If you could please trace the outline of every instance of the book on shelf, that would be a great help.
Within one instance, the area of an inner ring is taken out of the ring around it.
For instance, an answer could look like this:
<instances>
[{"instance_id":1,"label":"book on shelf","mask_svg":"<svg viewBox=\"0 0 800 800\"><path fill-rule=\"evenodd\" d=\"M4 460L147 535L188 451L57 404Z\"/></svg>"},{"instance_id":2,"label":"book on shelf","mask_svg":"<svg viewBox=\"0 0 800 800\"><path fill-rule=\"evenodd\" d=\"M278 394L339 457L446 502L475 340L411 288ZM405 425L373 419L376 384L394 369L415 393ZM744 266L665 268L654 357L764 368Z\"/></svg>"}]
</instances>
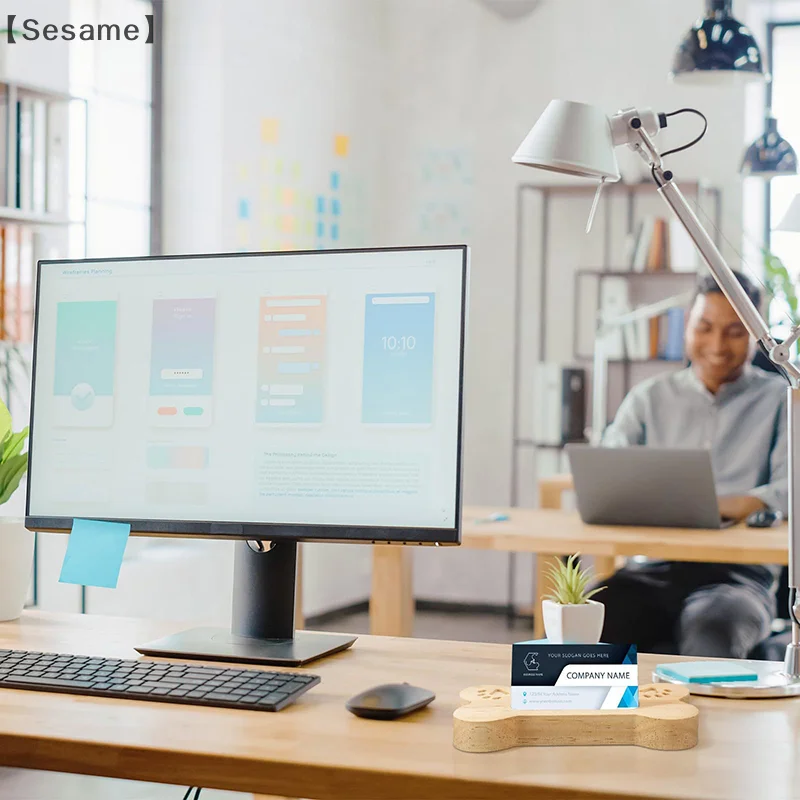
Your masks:
<instances>
[{"instance_id":1,"label":"book on shelf","mask_svg":"<svg viewBox=\"0 0 800 800\"><path fill-rule=\"evenodd\" d=\"M649 320L649 336L648 359L653 360L658 359L660 336L660 324L659 317L656 317Z\"/></svg>"},{"instance_id":2,"label":"book on shelf","mask_svg":"<svg viewBox=\"0 0 800 800\"><path fill-rule=\"evenodd\" d=\"M47 105L45 101L38 99L33 101L32 108L32 169L31 173L32 195L31 207L34 212L43 214L46 210L47 169Z\"/></svg>"},{"instance_id":3,"label":"book on shelf","mask_svg":"<svg viewBox=\"0 0 800 800\"><path fill-rule=\"evenodd\" d=\"M685 314L683 308L672 308L666 312L648 321L646 359L653 360L682 361L684 357L685 341Z\"/></svg>"},{"instance_id":4,"label":"book on shelf","mask_svg":"<svg viewBox=\"0 0 800 800\"><path fill-rule=\"evenodd\" d=\"M637 232L636 243L634 249L632 262L630 265L633 271L643 272L647 269L648 255L655 226L655 217L649 216L643 219L637 228Z\"/></svg>"},{"instance_id":5,"label":"book on shelf","mask_svg":"<svg viewBox=\"0 0 800 800\"><path fill-rule=\"evenodd\" d=\"M690 236L679 220L671 220L669 224L669 268L675 272L693 273L698 271L699 255L695 245Z\"/></svg>"},{"instance_id":6,"label":"book on shelf","mask_svg":"<svg viewBox=\"0 0 800 800\"><path fill-rule=\"evenodd\" d=\"M67 103L51 103L47 105L46 120L45 162L46 168L45 208L48 213L57 214L66 214L68 206L68 184L67 180L68 154L67 150L69 122Z\"/></svg>"},{"instance_id":7,"label":"book on shelf","mask_svg":"<svg viewBox=\"0 0 800 800\"><path fill-rule=\"evenodd\" d=\"M69 107L63 100L49 100L22 94L17 101L9 106L9 96L0 89L0 207L12 208L35 215L48 213L66 215L68 207L68 159Z\"/></svg>"},{"instance_id":8,"label":"book on shelf","mask_svg":"<svg viewBox=\"0 0 800 800\"><path fill-rule=\"evenodd\" d=\"M38 260L59 257L59 248L48 233L24 224L12 223L0 226L0 339L17 342L30 343L32 339L35 293L36 267Z\"/></svg>"},{"instance_id":9,"label":"book on shelf","mask_svg":"<svg viewBox=\"0 0 800 800\"><path fill-rule=\"evenodd\" d=\"M698 256L694 243L679 221L650 216L638 223L633 235L627 243L626 264L633 272L695 272L698 267Z\"/></svg>"},{"instance_id":10,"label":"book on shelf","mask_svg":"<svg viewBox=\"0 0 800 800\"><path fill-rule=\"evenodd\" d=\"M669 270L669 227L666 220L662 218L655 218L653 225L653 231L648 251L646 267L646 272L663 272Z\"/></svg>"},{"instance_id":11,"label":"book on shelf","mask_svg":"<svg viewBox=\"0 0 800 800\"><path fill-rule=\"evenodd\" d=\"M17 101L17 190L16 207L24 211L33 211L33 101L29 98L25 97Z\"/></svg>"},{"instance_id":12,"label":"book on shelf","mask_svg":"<svg viewBox=\"0 0 800 800\"><path fill-rule=\"evenodd\" d=\"M601 320L611 324L620 316L631 311L628 280L621 276L605 277L600 283L599 303ZM617 327L605 335L605 351L608 359L617 360L625 357L625 342L623 328Z\"/></svg>"},{"instance_id":13,"label":"book on shelf","mask_svg":"<svg viewBox=\"0 0 800 800\"><path fill-rule=\"evenodd\" d=\"M684 337L685 333L685 313L683 308L672 308L663 316L666 320L665 331L665 335L662 352L662 357L667 360L674 361L680 361L684 359L685 345Z\"/></svg>"},{"instance_id":14,"label":"book on shelf","mask_svg":"<svg viewBox=\"0 0 800 800\"><path fill-rule=\"evenodd\" d=\"M9 144L8 140L9 130L9 100L7 91L7 87L0 87L0 206L6 206L10 205L8 194L8 174Z\"/></svg>"}]
</instances>

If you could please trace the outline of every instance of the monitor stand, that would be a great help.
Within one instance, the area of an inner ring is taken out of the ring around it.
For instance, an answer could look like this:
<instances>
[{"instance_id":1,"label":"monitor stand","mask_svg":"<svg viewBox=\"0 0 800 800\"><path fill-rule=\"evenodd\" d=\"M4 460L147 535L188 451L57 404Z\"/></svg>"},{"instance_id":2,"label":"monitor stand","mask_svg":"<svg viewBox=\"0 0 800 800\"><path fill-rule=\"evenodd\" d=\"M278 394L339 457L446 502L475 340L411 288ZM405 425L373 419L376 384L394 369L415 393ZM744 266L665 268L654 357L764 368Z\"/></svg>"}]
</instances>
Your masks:
<instances>
[{"instance_id":1,"label":"monitor stand","mask_svg":"<svg viewBox=\"0 0 800 800\"><path fill-rule=\"evenodd\" d=\"M196 628L160 639L135 648L140 653L151 656L290 666L298 666L350 647L357 637L349 635L294 630L295 589L297 561L297 541L280 541L272 543L271 549L260 551L254 550L249 542L240 541L236 543L234 576L232 625L230 630L215 628Z\"/></svg>"}]
</instances>

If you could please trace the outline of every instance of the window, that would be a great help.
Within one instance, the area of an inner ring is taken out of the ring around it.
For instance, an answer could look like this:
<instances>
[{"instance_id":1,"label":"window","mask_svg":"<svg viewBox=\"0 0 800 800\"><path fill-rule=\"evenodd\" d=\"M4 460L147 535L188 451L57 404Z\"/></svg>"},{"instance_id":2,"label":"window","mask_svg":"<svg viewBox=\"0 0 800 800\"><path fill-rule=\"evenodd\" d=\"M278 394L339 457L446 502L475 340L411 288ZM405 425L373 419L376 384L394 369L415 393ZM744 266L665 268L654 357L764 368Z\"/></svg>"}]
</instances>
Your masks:
<instances>
[{"instance_id":1,"label":"window","mask_svg":"<svg viewBox=\"0 0 800 800\"><path fill-rule=\"evenodd\" d=\"M800 80L800 21L773 23L768 24L767 40L768 60L773 78L771 88L767 93L767 111L770 106L770 93L772 114L778 121L780 134L800 153L800 105L797 101L797 87ZM786 233L772 230L779 224L792 200L800 191L800 175L783 177L770 181L766 204L766 226L767 242L771 250L782 259L796 281L800 277L800 234Z\"/></svg>"},{"instance_id":2,"label":"window","mask_svg":"<svg viewBox=\"0 0 800 800\"><path fill-rule=\"evenodd\" d=\"M151 136L152 104L151 91L154 47L137 42L74 42L70 45L70 91L88 102L88 116L79 103L75 103L70 118L71 153L70 174L70 257L105 257L150 254L151 206L150 186L152 154ZM71 11L74 23L116 23L123 26L154 11L151 0L72 0ZM87 156L79 143L87 141Z\"/></svg>"}]
</instances>

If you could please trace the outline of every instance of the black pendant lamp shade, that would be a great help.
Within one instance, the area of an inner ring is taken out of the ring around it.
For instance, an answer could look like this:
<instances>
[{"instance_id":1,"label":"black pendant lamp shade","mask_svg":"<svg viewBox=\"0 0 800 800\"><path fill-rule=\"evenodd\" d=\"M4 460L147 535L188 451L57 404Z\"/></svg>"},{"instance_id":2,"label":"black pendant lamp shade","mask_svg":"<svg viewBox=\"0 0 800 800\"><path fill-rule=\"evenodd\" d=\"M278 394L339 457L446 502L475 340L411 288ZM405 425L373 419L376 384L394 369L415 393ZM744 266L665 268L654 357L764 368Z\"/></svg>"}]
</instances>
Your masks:
<instances>
[{"instance_id":1,"label":"black pendant lamp shade","mask_svg":"<svg viewBox=\"0 0 800 800\"><path fill-rule=\"evenodd\" d=\"M735 77L751 80L765 80L766 76L759 48L750 30L732 16L732 0L706 0L705 16L697 21L687 34L676 52L670 76L676 81L688 83L719 82Z\"/></svg>"},{"instance_id":2,"label":"black pendant lamp shade","mask_svg":"<svg viewBox=\"0 0 800 800\"><path fill-rule=\"evenodd\" d=\"M778 132L776 118L767 116L765 132L746 151L740 172L746 176L750 175L758 177L767 178L797 174L797 157L794 149Z\"/></svg>"}]
</instances>

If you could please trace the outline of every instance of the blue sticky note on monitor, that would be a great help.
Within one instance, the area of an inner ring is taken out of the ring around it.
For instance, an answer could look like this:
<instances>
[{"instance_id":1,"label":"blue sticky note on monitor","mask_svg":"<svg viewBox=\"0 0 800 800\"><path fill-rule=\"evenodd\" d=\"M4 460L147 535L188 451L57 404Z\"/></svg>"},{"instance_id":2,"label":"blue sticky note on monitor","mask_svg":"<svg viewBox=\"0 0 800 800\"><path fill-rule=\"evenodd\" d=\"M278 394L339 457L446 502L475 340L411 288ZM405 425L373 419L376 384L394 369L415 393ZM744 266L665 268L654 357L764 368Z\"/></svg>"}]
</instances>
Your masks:
<instances>
[{"instance_id":1,"label":"blue sticky note on monitor","mask_svg":"<svg viewBox=\"0 0 800 800\"><path fill-rule=\"evenodd\" d=\"M59 580L64 583L110 588L116 588L119 575L131 526L127 523L122 523L80 519L75 518L73 525Z\"/></svg>"}]
</instances>

